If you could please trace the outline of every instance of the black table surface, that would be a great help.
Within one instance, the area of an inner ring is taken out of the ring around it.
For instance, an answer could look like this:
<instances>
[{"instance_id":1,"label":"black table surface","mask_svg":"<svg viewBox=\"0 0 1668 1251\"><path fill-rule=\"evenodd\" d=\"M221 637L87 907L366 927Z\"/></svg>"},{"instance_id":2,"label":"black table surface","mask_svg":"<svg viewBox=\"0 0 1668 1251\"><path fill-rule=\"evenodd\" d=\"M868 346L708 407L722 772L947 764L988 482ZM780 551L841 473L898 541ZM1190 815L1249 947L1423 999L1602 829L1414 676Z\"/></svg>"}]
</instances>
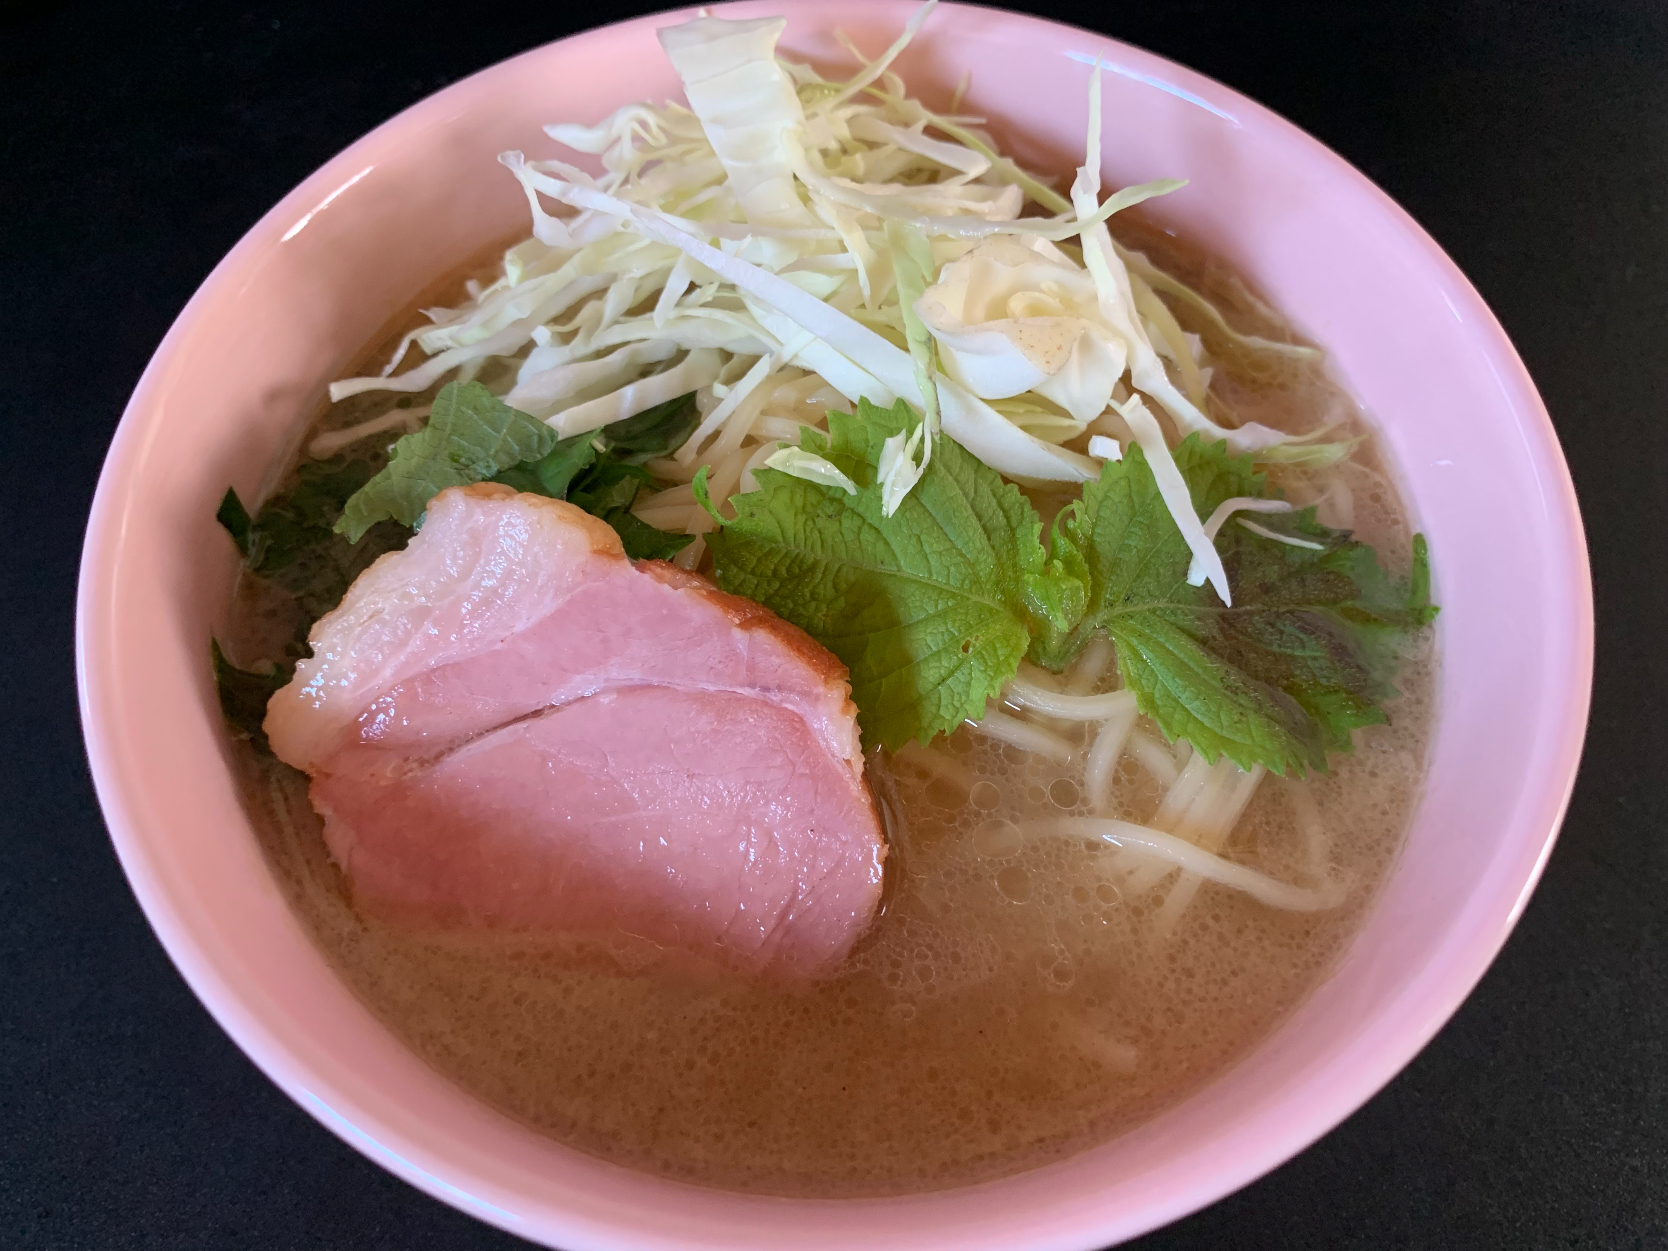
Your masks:
<instances>
[{"instance_id":1,"label":"black table surface","mask_svg":"<svg viewBox=\"0 0 1668 1251\"><path fill-rule=\"evenodd\" d=\"M175 3L7 8L0 18L0 539L5 540L1 735L6 834L0 859L0 1246L38 1248L503 1248L526 1245L427 1198L348 1149L266 1081L196 1003L151 935L113 856L87 776L73 693L72 597L84 520L104 451L128 394L171 320L218 259L269 206L342 146L420 97L523 48L653 6L369 1L335 5ZM1404 1073L1348 1121L1281 1169L1207 1210L1138 1242L1143 1251L1189 1247L1668 1248L1668 866L1664 774L1668 366L1668 4L1324 3L1151 0L1146 4L1034 8L1152 49L1219 78L1291 118L1358 165L1412 212L1476 283L1517 344L1554 417L1586 509L1598 608L1598 667L1587 749L1563 836L1506 951L1454 1019Z\"/></svg>"}]
</instances>

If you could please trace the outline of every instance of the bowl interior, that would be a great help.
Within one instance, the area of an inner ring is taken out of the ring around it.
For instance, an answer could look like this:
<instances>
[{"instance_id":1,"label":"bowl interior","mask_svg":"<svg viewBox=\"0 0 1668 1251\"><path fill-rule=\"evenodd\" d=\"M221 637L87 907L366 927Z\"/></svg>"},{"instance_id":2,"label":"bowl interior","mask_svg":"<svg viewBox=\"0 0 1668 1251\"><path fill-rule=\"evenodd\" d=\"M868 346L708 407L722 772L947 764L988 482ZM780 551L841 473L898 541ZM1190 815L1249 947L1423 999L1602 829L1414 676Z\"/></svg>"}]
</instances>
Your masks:
<instances>
[{"instance_id":1,"label":"bowl interior","mask_svg":"<svg viewBox=\"0 0 1668 1251\"><path fill-rule=\"evenodd\" d=\"M1156 215L1231 261L1332 354L1337 370L1381 426L1434 552L1443 657L1438 734L1427 789L1397 872L1336 974L1271 1038L1211 1087L1133 1133L1053 1167L968 1190L900 1199L812 1205L715 1193L643 1177L562 1148L480 1106L405 1051L340 983L288 910L262 860L233 783L207 662L207 637L223 621L236 557L212 518L227 483L256 498L334 376L438 274L525 225L526 202L494 157L505 148L550 152L543 122L597 119L623 102L679 94L653 31L679 15L630 22L539 49L453 86L388 123L326 165L260 222L205 283L159 349L127 410L100 484L83 564L79 632L83 709L92 766L119 855L152 924L195 991L263 1070L337 1134L429 1193L522 1235L567 1247L828 1247L874 1243L915 1248L1089 1247L1133 1235L1210 1202L1284 1160L1345 1117L1413 1055L1470 990L1512 925L1548 853L1580 752L1591 663L1590 588L1572 487L1543 409L1510 345L1474 291L1428 238L1364 178L1288 124L1211 81L1100 36L991 10L945 4L899 65L914 91L939 101L970 70L969 109L991 115L1014 154L1045 170L1066 171L1080 159L1089 65L1105 58L1106 173L1114 185L1178 175L1192 182ZM888 44L913 7L895 0L811 0L791 6L785 51L836 67L848 64L831 34L837 24L868 50ZM768 15L776 5L718 5L725 16Z\"/></svg>"}]
</instances>

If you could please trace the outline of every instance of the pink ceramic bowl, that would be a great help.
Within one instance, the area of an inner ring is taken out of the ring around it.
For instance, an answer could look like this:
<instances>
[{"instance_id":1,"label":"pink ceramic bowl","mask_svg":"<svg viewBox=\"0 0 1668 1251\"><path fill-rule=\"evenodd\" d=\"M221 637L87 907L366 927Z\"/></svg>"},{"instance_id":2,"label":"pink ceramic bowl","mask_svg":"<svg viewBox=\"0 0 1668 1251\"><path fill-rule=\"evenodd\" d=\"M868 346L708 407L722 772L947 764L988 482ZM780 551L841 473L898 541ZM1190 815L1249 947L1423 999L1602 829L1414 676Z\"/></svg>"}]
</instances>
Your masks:
<instances>
[{"instance_id":1,"label":"pink ceramic bowl","mask_svg":"<svg viewBox=\"0 0 1668 1251\"><path fill-rule=\"evenodd\" d=\"M1081 147L1089 64L1106 59L1106 159L1113 184L1184 175L1192 186L1158 205L1161 216L1233 262L1318 341L1383 430L1435 553L1443 660L1439 732L1427 788L1398 870L1336 974L1254 1054L1186 1102L1119 1140L1039 1171L964 1190L883 1201L800 1203L709 1192L632 1173L566 1149L486 1109L406 1052L338 980L287 908L262 859L234 785L208 665L207 639L226 613L235 557L213 517L227 483L258 499L333 377L427 284L481 247L527 227L523 195L494 159L503 148L545 151L542 122L596 119L623 102L678 93L653 31L685 14L636 20L540 48L454 85L395 118L334 159L276 206L215 269L167 335L133 395L104 468L86 541L78 608L80 688L90 762L115 845L142 907L184 977L237 1043L294 1099L358 1150L432 1195L515 1233L574 1251L596 1248L1088 1248L1119 1241L1198 1209L1271 1169L1335 1126L1403 1067L1457 1007L1501 946L1545 863L1573 780L1588 706L1592 646L1590 585L1576 500L1551 424L1511 345L1474 290L1428 236L1356 170L1286 122L1214 82L1102 36L991 10L945 4L900 65L912 87L932 100L972 70L971 106L1002 121L1010 151L1045 169L1070 169ZM912 9L900 0L812 0L792 5L786 52L841 66L835 24L871 50L890 42ZM780 4L718 5L725 16L768 15Z\"/></svg>"}]
</instances>

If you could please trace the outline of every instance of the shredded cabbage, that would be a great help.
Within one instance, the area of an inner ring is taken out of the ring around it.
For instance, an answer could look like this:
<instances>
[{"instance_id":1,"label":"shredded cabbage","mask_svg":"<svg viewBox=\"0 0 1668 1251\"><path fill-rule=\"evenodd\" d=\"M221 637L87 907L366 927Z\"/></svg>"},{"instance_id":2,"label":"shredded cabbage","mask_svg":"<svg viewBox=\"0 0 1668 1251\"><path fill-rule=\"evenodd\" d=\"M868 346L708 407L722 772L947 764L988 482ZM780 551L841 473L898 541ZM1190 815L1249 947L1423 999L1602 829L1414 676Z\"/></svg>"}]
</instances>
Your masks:
<instances>
[{"instance_id":1,"label":"shredded cabbage","mask_svg":"<svg viewBox=\"0 0 1668 1251\"><path fill-rule=\"evenodd\" d=\"M800 199L794 181L795 156L805 119L793 82L775 59L775 45L787 22L783 17L734 21L700 16L692 21L660 30L659 39L685 87L686 96L727 176L729 184L750 224L787 228L815 226L816 222Z\"/></svg>"},{"instance_id":2,"label":"shredded cabbage","mask_svg":"<svg viewBox=\"0 0 1668 1251\"><path fill-rule=\"evenodd\" d=\"M1146 451L1201 568L1227 599L1214 547L1169 472L1167 438L1141 397L1168 416L1177 437L1196 431L1267 459L1307 463L1348 452L1348 444L1294 446L1265 426L1222 427L1207 412L1212 352L1293 354L1313 351L1237 333L1201 295L1112 241L1105 222L1121 209L1184 186L1167 178L1100 195L1099 68L1092 79L1085 159L1068 199L997 151L978 118L933 112L908 96L892 65L934 10L927 0L886 51L843 82L777 56L786 17L733 20L703 16L661 29L658 39L682 83L686 103L633 103L597 120L562 120L544 128L555 144L596 161L591 174L557 157L501 156L528 201L532 236L505 252L501 274L456 307L426 310L429 324L404 337L380 374L333 382L332 399L368 392L421 395L450 377L479 380L504 401L572 436L694 390L702 421L663 469L685 483L704 465L714 486L748 480L760 464L796 473L823 472L775 450L775 430L821 425L827 407L906 400L923 414L919 426L886 440L879 469L888 516L922 477L940 428L992 469L1024 484L1087 481L1117 450L1123 424ZM1160 295L1177 302L1204 338L1186 333ZM710 525L705 511L691 508L691 527Z\"/></svg>"},{"instance_id":3,"label":"shredded cabbage","mask_svg":"<svg viewBox=\"0 0 1668 1251\"><path fill-rule=\"evenodd\" d=\"M856 484L834 464L821 456L797 447L780 447L763 461L764 466L775 469L794 477L820 484L839 488L848 494L855 495L857 491Z\"/></svg>"},{"instance_id":4,"label":"shredded cabbage","mask_svg":"<svg viewBox=\"0 0 1668 1251\"><path fill-rule=\"evenodd\" d=\"M1205 537L1213 543L1222 526L1234 513L1244 511L1272 514L1292 512L1292 505L1284 501L1257 497L1237 496L1225 500L1217 506L1203 526ZM1203 564L1196 554L1190 564L1187 579L1189 585L1198 586L1205 581L1205 572Z\"/></svg>"},{"instance_id":5,"label":"shredded cabbage","mask_svg":"<svg viewBox=\"0 0 1668 1251\"><path fill-rule=\"evenodd\" d=\"M1088 454L1099 460L1114 461L1121 461L1123 455L1121 446L1115 439L1101 435L1095 435L1090 438L1088 445Z\"/></svg>"}]
</instances>

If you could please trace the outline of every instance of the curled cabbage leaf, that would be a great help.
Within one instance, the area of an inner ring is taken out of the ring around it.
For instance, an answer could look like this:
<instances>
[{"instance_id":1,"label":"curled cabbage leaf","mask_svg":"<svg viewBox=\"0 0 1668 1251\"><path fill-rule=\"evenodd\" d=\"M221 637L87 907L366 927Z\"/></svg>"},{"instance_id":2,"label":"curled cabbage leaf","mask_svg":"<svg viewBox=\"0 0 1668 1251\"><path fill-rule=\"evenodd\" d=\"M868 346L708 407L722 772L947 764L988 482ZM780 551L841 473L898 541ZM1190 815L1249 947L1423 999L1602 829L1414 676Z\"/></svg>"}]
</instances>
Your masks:
<instances>
[{"instance_id":1,"label":"curled cabbage leaf","mask_svg":"<svg viewBox=\"0 0 1668 1251\"><path fill-rule=\"evenodd\" d=\"M938 281L916 302L915 311L932 331L946 373L982 399L1002 399L1033 391L1060 406L1080 422L1089 422L1105 410L1127 365L1128 348L1101 316L1095 279L1060 254L1051 255L1010 238L998 237L983 241L963 257L943 267Z\"/></svg>"}]
</instances>

